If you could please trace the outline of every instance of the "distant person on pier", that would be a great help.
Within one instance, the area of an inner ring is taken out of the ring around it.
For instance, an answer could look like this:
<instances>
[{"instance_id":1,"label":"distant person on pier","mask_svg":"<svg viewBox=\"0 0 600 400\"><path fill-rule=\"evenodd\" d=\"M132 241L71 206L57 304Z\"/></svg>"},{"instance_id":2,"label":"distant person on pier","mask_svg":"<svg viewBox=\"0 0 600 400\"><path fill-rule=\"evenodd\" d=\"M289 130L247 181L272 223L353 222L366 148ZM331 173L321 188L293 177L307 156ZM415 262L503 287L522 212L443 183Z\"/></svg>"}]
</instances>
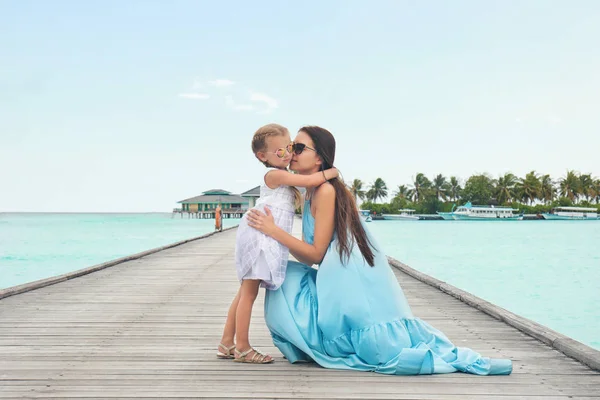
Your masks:
<instances>
[{"instance_id":1,"label":"distant person on pier","mask_svg":"<svg viewBox=\"0 0 600 400\"><path fill-rule=\"evenodd\" d=\"M220 203L215 210L215 231L217 231L221 232L222 230L222 211Z\"/></svg>"}]
</instances>

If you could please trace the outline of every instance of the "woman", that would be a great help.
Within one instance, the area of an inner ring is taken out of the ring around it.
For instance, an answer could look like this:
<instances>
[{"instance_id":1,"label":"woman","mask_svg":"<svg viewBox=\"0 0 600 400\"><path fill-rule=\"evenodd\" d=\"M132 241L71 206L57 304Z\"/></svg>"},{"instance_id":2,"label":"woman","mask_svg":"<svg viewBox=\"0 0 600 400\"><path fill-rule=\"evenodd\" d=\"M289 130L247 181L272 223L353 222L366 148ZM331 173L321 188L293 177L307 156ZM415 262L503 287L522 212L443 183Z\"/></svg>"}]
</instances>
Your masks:
<instances>
[{"instance_id":1,"label":"woman","mask_svg":"<svg viewBox=\"0 0 600 400\"><path fill-rule=\"evenodd\" d=\"M456 347L439 331L414 316L381 248L369 234L361 220L353 197L340 179L334 179L307 193L303 213L303 241L297 239L275 225L271 216L254 210L248 216L249 224L283 244L301 263L289 261L285 281L277 291L268 291L265 300L265 318L275 344L290 362L314 361L327 368L350 369L400 375L447 373L459 371L482 375L511 374L512 364L510 360L485 358L470 349ZM329 131L319 127L310 126L301 128L295 140L294 154L289 168L301 174L309 174L333 167L335 155L335 140ZM319 264L318 272L309 266Z\"/></svg>"},{"instance_id":2,"label":"woman","mask_svg":"<svg viewBox=\"0 0 600 400\"><path fill-rule=\"evenodd\" d=\"M222 211L220 203L215 210L215 231L222 231Z\"/></svg>"}]
</instances>

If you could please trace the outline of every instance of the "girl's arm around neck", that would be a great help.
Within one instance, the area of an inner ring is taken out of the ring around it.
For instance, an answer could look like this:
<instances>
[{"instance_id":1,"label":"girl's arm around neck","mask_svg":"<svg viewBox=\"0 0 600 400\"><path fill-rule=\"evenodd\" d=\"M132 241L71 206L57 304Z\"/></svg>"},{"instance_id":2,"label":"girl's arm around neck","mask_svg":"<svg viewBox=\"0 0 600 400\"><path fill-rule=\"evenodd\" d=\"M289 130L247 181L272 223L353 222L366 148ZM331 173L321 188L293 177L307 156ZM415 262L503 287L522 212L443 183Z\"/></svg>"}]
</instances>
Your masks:
<instances>
[{"instance_id":1,"label":"girl's arm around neck","mask_svg":"<svg viewBox=\"0 0 600 400\"><path fill-rule=\"evenodd\" d=\"M320 185L330 179L337 178L339 175L337 168L332 168L324 171L320 171L309 175L294 174L285 170L273 170L268 172L265 176L265 183L271 188L275 188L281 185L303 187L315 187Z\"/></svg>"}]
</instances>

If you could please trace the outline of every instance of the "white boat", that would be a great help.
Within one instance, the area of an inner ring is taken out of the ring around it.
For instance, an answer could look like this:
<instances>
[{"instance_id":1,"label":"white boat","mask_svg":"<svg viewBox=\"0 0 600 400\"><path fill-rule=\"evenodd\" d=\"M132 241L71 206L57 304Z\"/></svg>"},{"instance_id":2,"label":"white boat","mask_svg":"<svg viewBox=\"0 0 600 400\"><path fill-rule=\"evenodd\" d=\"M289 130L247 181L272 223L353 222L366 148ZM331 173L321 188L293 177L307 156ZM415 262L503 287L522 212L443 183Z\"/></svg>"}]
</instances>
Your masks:
<instances>
[{"instance_id":1,"label":"white boat","mask_svg":"<svg viewBox=\"0 0 600 400\"><path fill-rule=\"evenodd\" d=\"M400 214L382 214L384 220L419 220L418 216L414 214L416 210L408 209L399 209Z\"/></svg>"},{"instance_id":2,"label":"white boat","mask_svg":"<svg viewBox=\"0 0 600 400\"><path fill-rule=\"evenodd\" d=\"M576 207L572 207L556 207L552 209L550 213L542 213L544 219L549 220L599 220L597 208Z\"/></svg>"},{"instance_id":3,"label":"white boat","mask_svg":"<svg viewBox=\"0 0 600 400\"><path fill-rule=\"evenodd\" d=\"M365 222L371 222L372 220L372 218L370 214L370 210L359 210L361 216Z\"/></svg>"},{"instance_id":4,"label":"white boat","mask_svg":"<svg viewBox=\"0 0 600 400\"><path fill-rule=\"evenodd\" d=\"M443 219L464 220L523 220L523 214L514 214L519 210L508 207L483 206L473 205L468 201L465 205L461 206L449 213L445 213L437 212Z\"/></svg>"}]
</instances>

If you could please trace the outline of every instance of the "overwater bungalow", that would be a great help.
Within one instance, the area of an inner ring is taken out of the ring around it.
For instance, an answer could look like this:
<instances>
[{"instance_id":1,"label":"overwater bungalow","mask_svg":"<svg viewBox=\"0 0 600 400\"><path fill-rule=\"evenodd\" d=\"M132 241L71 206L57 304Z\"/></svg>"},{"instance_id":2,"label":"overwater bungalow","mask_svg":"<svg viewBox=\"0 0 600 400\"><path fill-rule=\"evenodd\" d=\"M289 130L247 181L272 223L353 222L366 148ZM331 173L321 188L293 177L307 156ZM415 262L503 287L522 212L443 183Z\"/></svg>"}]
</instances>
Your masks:
<instances>
[{"instance_id":1,"label":"overwater bungalow","mask_svg":"<svg viewBox=\"0 0 600 400\"><path fill-rule=\"evenodd\" d=\"M257 186L238 195L222 189L213 189L203 192L201 195L176 202L182 207L173 209L173 216L177 214L186 215L190 218L202 218L200 219L210 218L214 219L217 206L221 206L223 218L241 218L246 211L255 206L257 200L260 196L260 186ZM305 193L305 188L299 188L301 195Z\"/></svg>"},{"instance_id":2,"label":"overwater bungalow","mask_svg":"<svg viewBox=\"0 0 600 400\"><path fill-rule=\"evenodd\" d=\"M244 213L249 207L250 199L254 200L251 195L243 196L221 189L212 189L204 192L200 195L179 201L181 208L177 208L173 210L174 214L179 213L183 217L184 213L190 218L215 218L215 210L220 205L222 212L224 218L241 218Z\"/></svg>"}]
</instances>

